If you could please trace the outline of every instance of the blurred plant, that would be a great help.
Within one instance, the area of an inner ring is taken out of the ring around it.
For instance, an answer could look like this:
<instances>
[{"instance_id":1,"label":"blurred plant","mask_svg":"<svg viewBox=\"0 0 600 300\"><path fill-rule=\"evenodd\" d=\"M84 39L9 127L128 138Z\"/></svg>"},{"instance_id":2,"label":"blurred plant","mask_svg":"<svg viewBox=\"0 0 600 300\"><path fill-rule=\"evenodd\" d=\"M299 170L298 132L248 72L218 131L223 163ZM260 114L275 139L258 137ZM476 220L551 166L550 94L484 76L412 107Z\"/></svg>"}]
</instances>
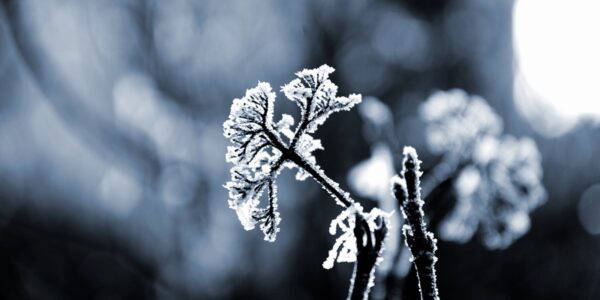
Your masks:
<instances>
[{"instance_id":1,"label":"blurred plant","mask_svg":"<svg viewBox=\"0 0 600 300\"><path fill-rule=\"evenodd\" d=\"M439 293L437 287L437 281L435 269L435 263L438 261L435 255L437 241L432 233L427 230L424 218L423 205L423 201L420 194L420 177L422 173L420 170L420 162L415 149L411 147L405 147L403 151L404 160L402 170L399 176L395 176L392 180L392 191L399 204L405 220L402 230L405 242L412 255L411 259L416 269L418 278L421 298L423 300L430 299L439 300Z\"/></svg>"},{"instance_id":2,"label":"blurred plant","mask_svg":"<svg viewBox=\"0 0 600 300\"><path fill-rule=\"evenodd\" d=\"M504 249L527 232L530 226L529 212L546 201L546 192L541 183L542 172L540 156L534 141L529 138L517 139L509 135L502 135L502 120L480 96L470 96L462 90L455 89L450 91L433 93L421 106L419 110L422 119L425 123L425 135L428 148L431 152L442 156L440 162L427 172L423 181L421 194L424 199L435 189L448 180L452 181L457 203L453 211L446 216L438 229L440 238L451 241L465 243L479 231L483 245L489 249ZM391 111L386 104L374 98L367 98L371 109L361 109L361 116L364 123L365 137L372 145L372 157L352 168L348 176L349 184L359 195L375 199L381 204L391 201L385 195L382 187L371 184L370 177L381 172L389 172L389 168L381 167L383 159L389 161L385 153L400 153ZM382 292L388 299L399 298L399 289L408 271L403 260L403 247L389 247L397 251L387 251L386 255L392 258L390 267L382 270L379 278L386 278L386 291ZM392 236L400 237L398 232L391 232ZM372 173L361 172L378 169Z\"/></svg>"},{"instance_id":3,"label":"blurred plant","mask_svg":"<svg viewBox=\"0 0 600 300\"><path fill-rule=\"evenodd\" d=\"M502 120L481 97L468 95L462 90L455 89L448 92L436 92L421 106L420 113L426 124L426 138L428 146L433 153L443 154L442 162L432 169L424 194L428 194L442 182L458 173L453 185L458 200L454 210L442 223L440 229L440 238L447 240L464 243L471 239L479 228L484 246L490 249L502 249L508 247L513 241L526 233L530 225L529 213L544 202L546 198L545 190L541 183L542 172L540 155L534 141L529 138L516 139L509 135L500 135L502 131Z\"/></svg>"},{"instance_id":4,"label":"blurred plant","mask_svg":"<svg viewBox=\"0 0 600 300\"><path fill-rule=\"evenodd\" d=\"M473 163L461 170L454 184L457 201L455 209L442 223L440 229L440 236L444 239L463 243L471 239L479 226L482 236L483 244L490 249L502 249L508 247L517 239L526 233L530 226L529 212L544 202L546 196L545 191L540 181L542 174L540 163L540 156L534 141L529 138L523 138L518 140L511 136L506 136L499 139L488 136L477 143L473 157Z\"/></svg>"},{"instance_id":5,"label":"blurred plant","mask_svg":"<svg viewBox=\"0 0 600 300\"><path fill-rule=\"evenodd\" d=\"M335 70L326 64L316 69L303 70L295 74L299 77L281 88L286 97L298 105L301 112L301 120L294 130L290 129L294 124L293 116L284 114L279 122L273 123L275 94L268 83L259 82L257 87L248 90L242 99L234 99L228 120L224 124L224 136L232 142L227 151L226 160L234 165L231 169L231 180L225 186L229 191L229 206L235 210L245 230L252 230L258 222L267 241L275 241L281 220L277 208L277 196L275 180L283 167L297 168L296 180L303 180L310 176L316 181L333 197L337 204L346 208L331 222L330 233L335 236L338 226L342 231L322 266L327 269L333 267L334 262L356 262L349 297L351 299L366 299L374 280L374 268L380 260L383 242L387 234L387 219L389 215L376 207L368 213L364 212L362 206L351 198L350 194L342 190L338 183L327 177L318 165L312 151L323 148L321 142L310 135L334 112L350 109L361 101L361 95L352 94L348 97L337 97L337 86L329 80L329 75ZM266 208L257 208L263 191L267 190L268 203Z\"/></svg>"}]
</instances>

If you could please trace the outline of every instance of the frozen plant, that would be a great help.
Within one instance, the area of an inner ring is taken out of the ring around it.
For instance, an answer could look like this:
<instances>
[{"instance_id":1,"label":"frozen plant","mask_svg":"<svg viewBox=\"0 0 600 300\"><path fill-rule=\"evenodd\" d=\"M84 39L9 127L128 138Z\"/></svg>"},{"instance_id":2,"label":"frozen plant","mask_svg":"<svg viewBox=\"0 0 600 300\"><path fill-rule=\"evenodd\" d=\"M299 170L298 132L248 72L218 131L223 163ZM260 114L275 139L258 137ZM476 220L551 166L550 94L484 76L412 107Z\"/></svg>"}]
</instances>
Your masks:
<instances>
[{"instance_id":1,"label":"frozen plant","mask_svg":"<svg viewBox=\"0 0 600 300\"><path fill-rule=\"evenodd\" d=\"M516 239L522 236L529 230L530 222L529 213L545 201L546 194L541 182L542 171L540 164L540 155L534 141L528 138L516 139L511 136L505 136L499 140L488 136L476 145L473 163L461 170L454 184L455 192L457 196L457 204L452 213L443 220L440 229L440 236L444 239L459 242L465 242L471 239L479 227L483 244L490 249L502 249L508 247Z\"/></svg>"},{"instance_id":2,"label":"frozen plant","mask_svg":"<svg viewBox=\"0 0 600 300\"><path fill-rule=\"evenodd\" d=\"M529 230L530 222L529 213L544 202L546 198L545 190L541 182L542 173L540 156L535 142L528 138L518 140L509 135L502 135L502 120L480 96L470 96L463 91L455 89L447 92L435 92L420 108L421 117L426 122L426 139L428 148L434 153L443 154L442 162L430 171L424 185L424 194L428 194L442 182L457 174L453 184L457 200L455 208L442 222L439 235L443 239L458 242L468 242L479 229L483 244L490 249L502 249L511 245L513 241L525 234Z\"/></svg>"},{"instance_id":3,"label":"frozen plant","mask_svg":"<svg viewBox=\"0 0 600 300\"><path fill-rule=\"evenodd\" d=\"M316 161L312 151L323 149L321 142L311 136L332 113L350 109L361 101L361 95L352 94L347 97L337 97L337 85L329 80L329 75L335 70L327 65L314 69L305 69L296 73L297 78L281 88L286 97L297 104L300 109L300 120L292 131L295 121L292 116L284 114L279 122L273 122L275 95L268 83L260 82L257 87L247 90L245 96L239 99L234 99L228 120L224 124L224 136L230 140L232 145L227 148L226 160L234 165L231 169L231 179L225 186L229 191L229 206L236 211L240 221L246 230L251 230L259 223L267 241L275 241L281 219L277 207L276 179L283 167L293 168L297 169L296 179L303 180L310 176L322 186L344 210L331 224L330 232L336 235L336 229L340 228L342 232L336 241L323 266L330 269L334 262L356 262L349 299L365 299L373 282L373 270L378 262L382 249L383 241L387 233L387 222L388 214L376 208L367 213L351 198L350 194L342 190L336 182L327 177ZM267 207L259 208L261 195L267 190Z\"/></svg>"},{"instance_id":4,"label":"frozen plant","mask_svg":"<svg viewBox=\"0 0 600 300\"><path fill-rule=\"evenodd\" d=\"M462 153L467 153L471 151L470 147L477 138L484 135L498 135L502 130L503 125L501 118L489 107L484 99L478 96L469 96L465 91L458 89L454 89L449 91L439 91L432 94L420 107L420 113L422 118L426 123L425 136L430 151L437 154L442 154L447 152Z\"/></svg>"},{"instance_id":5,"label":"frozen plant","mask_svg":"<svg viewBox=\"0 0 600 300\"><path fill-rule=\"evenodd\" d=\"M405 147L403 151L404 159L402 171L399 176L395 176L392 180L392 191L398 202L405 220L402 230L405 242L411 253L411 258L416 270L419 284L421 299L426 300L430 299L435 300L439 300L439 293L437 287L437 281L435 267L437 260L435 253L437 249L437 241L432 233L427 230L423 209L423 202L420 192L420 178L421 174L420 167L420 162L415 149L411 147Z\"/></svg>"},{"instance_id":6,"label":"frozen plant","mask_svg":"<svg viewBox=\"0 0 600 300\"><path fill-rule=\"evenodd\" d=\"M465 91L458 89L447 91L439 91L432 94L420 107L420 116L426 124L425 129L425 136L428 148L433 154L443 154L442 162L431 171L423 184L423 193L426 197L433 189L452 175L462 160L468 160L472 154L475 143L483 136L497 136L502 132L503 124L501 119L486 102L482 97L468 95Z\"/></svg>"}]
</instances>

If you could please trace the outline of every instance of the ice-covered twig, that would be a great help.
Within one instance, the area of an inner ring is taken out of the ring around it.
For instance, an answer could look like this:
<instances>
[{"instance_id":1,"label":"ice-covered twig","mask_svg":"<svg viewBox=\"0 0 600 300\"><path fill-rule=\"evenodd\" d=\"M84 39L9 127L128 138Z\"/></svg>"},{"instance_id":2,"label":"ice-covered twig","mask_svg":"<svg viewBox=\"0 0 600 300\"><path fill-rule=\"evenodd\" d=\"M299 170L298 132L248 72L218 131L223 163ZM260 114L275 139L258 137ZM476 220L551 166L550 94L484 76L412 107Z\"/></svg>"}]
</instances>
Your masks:
<instances>
[{"instance_id":1,"label":"ice-covered twig","mask_svg":"<svg viewBox=\"0 0 600 300\"><path fill-rule=\"evenodd\" d=\"M426 300L431 299L438 300L439 296L436 279L435 264L438 258L435 255L437 241L432 233L427 230L422 207L423 201L420 196L420 163L415 149L411 147L405 147L403 153L404 157L403 166L400 176L395 176L392 182L392 191L397 200L401 203L400 206L405 219L405 224L403 230L405 241L412 254L411 260L415 266L420 287L421 299Z\"/></svg>"},{"instance_id":2,"label":"ice-covered twig","mask_svg":"<svg viewBox=\"0 0 600 300\"><path fill-rule=\"evenodd\" d=\"M353 300L367 300L371 288L374 284L375 271L375 267L381 259L381 253L383 249L383 243L387 234L388 229L385 217L378 214L372 222L368 222L361 213L356 213L356 223L353 231L356 238L356 246L357 252L353 275L349 292L348 299Z\"/></svg>"}]
</instances>

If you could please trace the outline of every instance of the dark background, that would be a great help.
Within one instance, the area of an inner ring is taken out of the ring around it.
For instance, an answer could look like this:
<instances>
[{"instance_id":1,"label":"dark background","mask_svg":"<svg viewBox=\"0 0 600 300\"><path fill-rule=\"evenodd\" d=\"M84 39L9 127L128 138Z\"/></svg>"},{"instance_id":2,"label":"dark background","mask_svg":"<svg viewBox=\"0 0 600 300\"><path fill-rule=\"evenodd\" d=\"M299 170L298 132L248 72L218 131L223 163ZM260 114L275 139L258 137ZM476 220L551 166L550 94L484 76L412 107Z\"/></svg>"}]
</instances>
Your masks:
<instances>
[{"instance_id":1,"label":"dark background","mask_svg":"<svg viewBox=\"0 0 600 300\"><path fill-rule=\"evenodd\" d=\"M392 108L400 144L416 146L427 170L440 159L427 152L417 108L433 91L460 88L485 98L504 120L505 133L534 138L542 155L548 202L533 212L531 230L505 251L488 251L476 239L466 244L439 242L438 280L442 299L600 299L600 239L600 187L600 164L596 158L600 130L593 119L581 119L569 132L552 135L538 133L531 122L560 123L558 115L543 112L534 120L524 118L515 105L516 60L512 41L513 1L454 0L402 1L219 1L138 1L108 0L92 1L3 1L0 16L0 299L344 299L352 266L339 264L329 271L320 267L333 240L326 230L339 209L313 181L296 182L286 170L278 180L283 223L276 243L265 243L259 230L245 232L227 203L227 192L222 186L229 178L229 166L224 159L227 142L221 132L232 101L261 79L277 87L293 79L293 72L327 63L336 68L333 78L343 95L353 92L380 98ZM326 150L317 152L317 159L325 171L345 188L348 169L369 155L369 146L361 134L361 120L355 110L334 115L317 133ZM279 93L276 111L297 114L296 107ZM416 299L416 280L411 272L404 293L406 299ZM451 196L446 199L437 209L443 212L453 207ZM369 199L359 199L367 206L373 206Z\"/></svg>"}]
</instances>

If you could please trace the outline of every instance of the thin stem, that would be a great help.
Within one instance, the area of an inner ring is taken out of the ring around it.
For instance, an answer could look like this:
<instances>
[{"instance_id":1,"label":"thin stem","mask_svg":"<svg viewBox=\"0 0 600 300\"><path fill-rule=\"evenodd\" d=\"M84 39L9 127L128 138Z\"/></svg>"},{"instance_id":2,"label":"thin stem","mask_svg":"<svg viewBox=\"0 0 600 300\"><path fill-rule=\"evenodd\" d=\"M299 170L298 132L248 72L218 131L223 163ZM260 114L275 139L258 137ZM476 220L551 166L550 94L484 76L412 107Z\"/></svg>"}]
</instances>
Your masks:
<instances>
[{"instance_id":1,"label":"thin stem","mask_svg":"<svg viewBox=\"0 0 600 300\"><path fill-rule=\"evenodd\" d=\"M354 201L347 192L340 188L338 184L333 180L327 176L322 171L318 170L309 162L304 159L292 150L287 158L303 169L311 175L317 182L321 184L323 188L334 196L338 200L338 203L345 207L349 207Z\"/></svg>"},{"instance_id":2,"label":"thin stem","mask_svg":"<svg viewBox=\"0 0 600 300\"><path fill-rule=\"evenodd\" d=\"M355 263L351 285L347 299L352 300L364 300L368 299L370 289L373 285L375 274L375 267L380 256L384 240L387 233L387 225L382 216L377 217L375 221L376 227L371 229L363 216L357 213L355 218L357 219L354 231L357 241L357 259Z\"/></svg>"},{"instance_id":3,"label":"thin stem","mask_svg":"<svg viewBox=\"0 0 600 300\"><path fill-rule=\"evenodd\" d=\"M264 130L271 143L282 153L282 158L292 161L299 167L305 170L312 177L328 192L336 198L341 206L348 207L355 202L348 193L341 189L337 183L315 167L315 166L301 157L295 150L291 144L286 147L284 143L272 130L265 128Z\"/></svg>"},{"instance_id":4,"label":"thin stem","mask_svg":"<svg viewBox=\"0 0 600 300\"><path fill-rule=\"evenodd\" d=\"M437 242L432 233L427 230L422 207L423 203L420 193L420 162L414 149L409 147L405 147L403 169L400 176L394 177L393 188L394 195L401 204L402 211L405 216L405 223L403 230L405 241L411 252L413 259L413 263L416 269L420 290L422 300L439 300L435 267L437 259L435 252L437 248L436 243Z\"/></svg>"}]
</instances>

